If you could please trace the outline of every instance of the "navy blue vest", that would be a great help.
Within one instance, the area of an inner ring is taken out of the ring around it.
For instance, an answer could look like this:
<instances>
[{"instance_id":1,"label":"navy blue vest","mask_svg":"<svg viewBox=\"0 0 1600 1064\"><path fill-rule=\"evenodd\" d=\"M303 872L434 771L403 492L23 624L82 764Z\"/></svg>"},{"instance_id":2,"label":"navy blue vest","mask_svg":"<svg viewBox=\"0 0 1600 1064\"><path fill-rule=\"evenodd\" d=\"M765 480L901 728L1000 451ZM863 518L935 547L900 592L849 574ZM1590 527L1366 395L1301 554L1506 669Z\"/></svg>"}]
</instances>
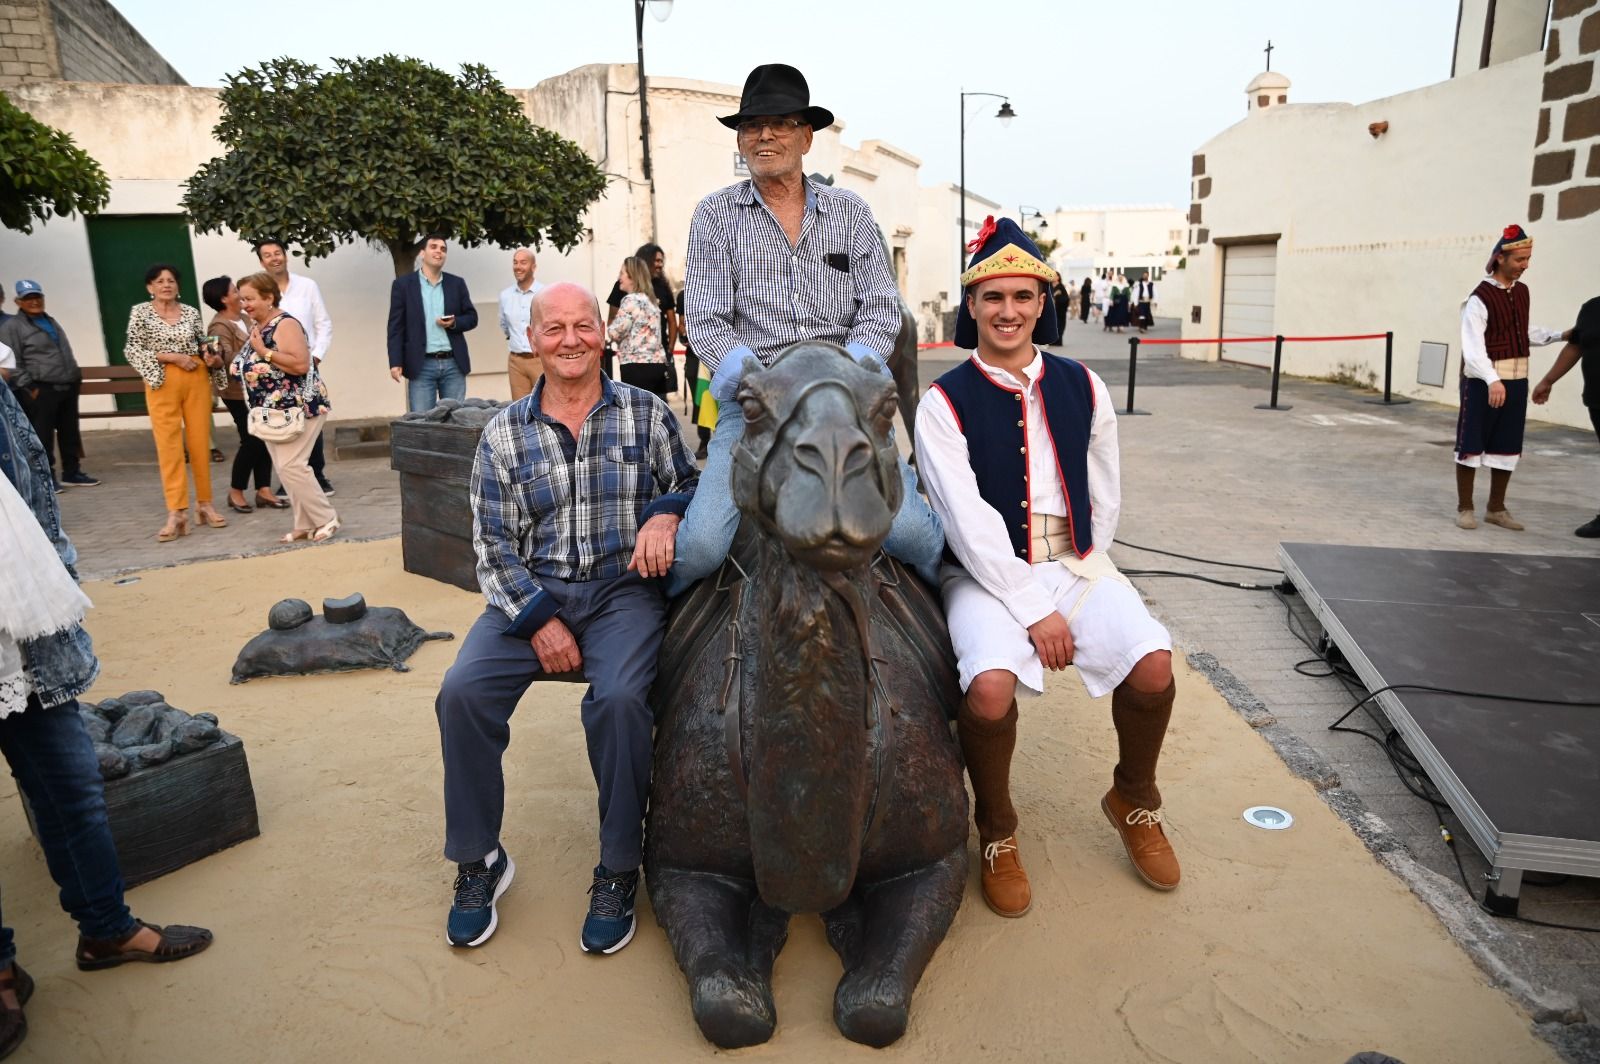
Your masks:
<instances>
[{"instance_id":1,"label":"navy blue vest","mask_svg":"<svg viewBox=\"0 0 1600 1064\"><path fill-rule=\"evenodd\" d=\"M1022 393L999 385L970 359L940 377L933 385L945 395L967 440L969 457L981 497L1004 519L1016 556L1032 562L1032 520L1027 448L1048 445L1053 451L1067 502L1069 529L1075 553L1083 558L1093 551L1092 510L1088 486L1087 455L1096 404L1088 370L1079 362L1042 352L1044 367L1037 385L1045 416L1048 439L1028 440Z\"/></svg>"}]
</instances>

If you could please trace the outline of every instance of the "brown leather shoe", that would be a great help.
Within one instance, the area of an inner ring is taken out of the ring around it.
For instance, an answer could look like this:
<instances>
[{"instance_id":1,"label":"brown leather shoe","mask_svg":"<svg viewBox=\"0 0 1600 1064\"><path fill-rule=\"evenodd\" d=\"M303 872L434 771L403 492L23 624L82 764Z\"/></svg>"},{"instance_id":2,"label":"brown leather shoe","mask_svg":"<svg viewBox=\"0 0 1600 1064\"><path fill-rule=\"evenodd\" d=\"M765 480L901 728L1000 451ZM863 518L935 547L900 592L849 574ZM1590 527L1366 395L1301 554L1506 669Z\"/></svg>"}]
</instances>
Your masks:
<instances>
[{"instance_id":1,"label":"brown leather shoe","mask_svg":"<svg viewBox=\"0 0 1600 1064\"><path fill-rule=\"evenodd\" d=\"M1150 810L1138 807L1126 801L1112 788L1102 799L1101 808L1118 832L1137 873L1150 886L1163 891L1175 889L1180 879L1179 864L1161 826L1162 814L1159 810Z\"/></svg>"},{"instance_id":2,"label":"brown leather shoe","mask_svg":"<svg viewBox=\"0 0 1600 1064\"><path fill-rule=\"evenodd\" d=\"M1525 526L1513 518L1506 509L1486 511L1484 521L1512 531L1523 531Z\"/></svg>"},{"instance_id":3,"label":"brown leather shoe","mask_svg":"<svg viewBox=\"0 0 1600 1064\"><path fill-rule=\"evenodd\" d=\"M162 963L180 960L205 950L213 942L212 932L206 929L182 925L152 926L136 919L134 929L120 939L90 939L80 935L76 959L78 968L83 971L103 970L131 962ZM126 944L145 927L157 933L159 941L154 950L128 949Z\"/></svg>"},{"instance_id":4,"label":"brown leather shoe","mask_svg":"<svg viewBox=\"0 0 1600 1064\"><path fill-rule=\"evenodd\" d=\"M1031 889L1027 876L1020 863L1015 835L1004 839L984 844L980 872L981 886L985 902L995 913L1003 917L1014 918L1023 916L1031 906Z\"/></svg>"}]
</instances>

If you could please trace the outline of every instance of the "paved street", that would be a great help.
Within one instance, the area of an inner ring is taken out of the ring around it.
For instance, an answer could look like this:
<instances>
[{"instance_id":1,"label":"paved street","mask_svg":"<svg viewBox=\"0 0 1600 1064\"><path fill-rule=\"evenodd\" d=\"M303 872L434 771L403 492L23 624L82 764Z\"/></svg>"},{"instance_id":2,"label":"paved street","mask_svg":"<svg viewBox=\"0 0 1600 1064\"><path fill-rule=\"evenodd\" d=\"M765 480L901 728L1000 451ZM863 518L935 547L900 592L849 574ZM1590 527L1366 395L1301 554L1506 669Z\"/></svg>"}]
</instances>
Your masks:
<instances>
[{"instance_id":1,"label":"paved street","mask_svg":"<svg viewBox=\"0 0 1600 1064\"><path fill-rule=\"evenodd\" d=\"M1120 418L1124 501L1119 540L1209 558L1276 567L1279 541L1597 556L1600 545L1571 535L1600 505L1600 449L1591 435L1531 424L1524 461L1512 482L1507 505L1529 530L1519 534L1488 526L1469 532L1455 528L1450 450L1455 411L1421 402L1392 408L1365 404L1368 393L1318 381L1285 381L1280 413L1253 409L1267 397L1268 373L1259 369L1178 360L1161 347L1141 352L1137 404L1152 416ZM1571 1060L1600 1053L1594 1027L1554 1022L1581 1009L1591 1021L1600 1016L1600 950L1594 936L1488 921L1463 891L1429 806L1406 792L1377 743L1326 729L1353 701L1338 681L1299 675L1292 666L1311 655L1285 625L1285 607L1275 596L1174 578L1142 577L1136 581L1186 652L1301 774L1356 827L1376 856L1405 879L1502 986L1509 986ZM99 488L69 490L60 500L87 578L194 560L269 551L289 523L284 510L231 515L228 529L201 529L170 545L153 541L163 516L149 436L119 432L90 434L85 467L106 482ZM399 495L386 458L329 463L346 538L393 536L398 530ZM1522 912L1540 919L1600 926L1600 883L1577 879L1557 886L1525 886ZM1064 351L1090 363L1107 381L1120 409L1127 372L1127 338L1072 322ZM1118 546L1114 554L1122 567L1167 569L1272 583L1272 575L1202 565ZM1480 892L1485 865L1454 823L1473 890ZM924 352L923 385L952 364L950 348ZM1176 322L1162 318L1153 336L1176 336ZM1184 815L1181 793L1168 797L1174 819ZM232 429L217 429L217 439L231 455ZM196 610L216 608L197 587ZM1316 623L1299 607L1300 622L1316 633ZM225 474L213 469L220 505ZM1479 512L1488 483L1479 483Z\"/></svg>"}]
</instances>

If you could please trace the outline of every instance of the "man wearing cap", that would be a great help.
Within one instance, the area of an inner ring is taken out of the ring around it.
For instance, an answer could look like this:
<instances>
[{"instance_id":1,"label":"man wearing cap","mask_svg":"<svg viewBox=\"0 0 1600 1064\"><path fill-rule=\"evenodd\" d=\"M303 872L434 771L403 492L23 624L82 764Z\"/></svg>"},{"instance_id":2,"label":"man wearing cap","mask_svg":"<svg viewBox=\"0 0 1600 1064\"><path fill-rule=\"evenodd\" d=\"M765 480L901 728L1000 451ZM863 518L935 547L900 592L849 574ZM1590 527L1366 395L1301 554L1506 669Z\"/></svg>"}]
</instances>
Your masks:
<instances>
[{"instance_id":1,"label":"man wearing cap","mask_svg":"<svg viewBox=\"0 0 1600 1064\"><path fill-rule=\"evenodd\" d=\"M751 178L707 195L696 208L689 231L684 302L688 341L711 374L711 393L726 409L735 403L743 373L768 366L791 344L816 339L841 345L859 361L871 360L884 373L901 325L900 297L870 208L854 193L807 180L802 167L816 128L826 129L835 119L830 111L810 104L808 85L800 71L783 63L758 66L745 81L739 112L718 120L737 132L737 148L747 162ZM732 451L743 430L736 406L718 420L699 487L679 530L669 592L675 594L715 570L725 557L737 530L738 515L729 490ZM931 580L943 542L939 522L917 490L915 476L901 460L904 500L883 546Z\"/></svg>"},{"instance_id":2,"label":"man wearing cap","mask_svg":"<svg viewBox=\"0 0 1600 1064\"><path fill-rule=\"evenodd\" d=\"M57 483L62 487L98 485L99 481L80 469L82 447L79 409L82 375L62 326L45 311L45 293L37 281L20 280L14 286L19 313L0 323L0 344L11 349L17 364L9 380L54 467L54 451L59 451L61 472Z\"/></svg>"},{"instance_id":3,"label":"man wearing cap","mask_svg":"<svg viewBox=\"0 0 1600 1064\"><path fill-rule=\"evenodd\" d=\"M1476 470L1482 465L1490 469L1491 481L1484 521L1519 532L1525 527L1511 516L1505 506L1506 489L1522 448L1529 384L1530 345L1540 346L1568 338L1570 334L1530 325L1529 288L1519 280L1531 261L1533 240L1520 225L1507 226L1494 246L1484 277L1464 302L1461 315L1462 357L1455 463L1458 503L1455 524L1462 529L1476 529L1473 495Z\"/></svg>"},{"instance_id":4,"label":"man wearing cap","mask_svg":"<svg viewBox=\"0 0 1600 1064\"><path fill-rule=\"evenodd\" d=\"M1031 905L1031 888L1020 861L1009 777L1018 721L1017 694L1042 694L1045 670L1075 666L1091 698L1109 694L1120 754L1101 808L1115 826L1139 876L1152 887L1169 891L1179 883L1179 866L1162 828L1163 809L1154 774L1174 699L1170 637L1108 557L1120 509L1119 460L1113 404L1103 380L1081 363L1041 351L1038 345L1059 344L1059 327L1048 291L1056 275L1016 223L989 218L974 241L957 323L955 346L976 349L971 359L937 379L916 418L919 468L949 542L940 582L964 697L956 725L974 794L974 813L982 854L981 881L985 902L1000 916L1021 917Z\"/></svg>"}]
</instances>

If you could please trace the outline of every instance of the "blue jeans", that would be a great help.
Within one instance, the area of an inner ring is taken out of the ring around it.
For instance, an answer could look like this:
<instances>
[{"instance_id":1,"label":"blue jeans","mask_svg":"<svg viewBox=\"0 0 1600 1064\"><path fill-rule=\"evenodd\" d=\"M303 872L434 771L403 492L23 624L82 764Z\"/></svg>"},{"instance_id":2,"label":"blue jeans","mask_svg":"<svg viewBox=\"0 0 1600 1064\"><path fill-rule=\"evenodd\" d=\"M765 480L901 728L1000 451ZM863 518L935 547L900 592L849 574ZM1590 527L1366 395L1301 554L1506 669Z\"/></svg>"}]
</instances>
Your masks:
<instances>
[{"instance_id":1,"label":"blue jeans","mask_svg":"<svg viewBox=\"0 0 1600 1064\"><path fill-rule=\"evenodd\" d=\"M669 597L680 595L697 581L713 573L728 555L741 518L731 495L730 483L733 448L742 436L744 422L736 404L729 404L726 416L720 416L707 447L707 461L675 539L675 559L665 588ZM903 491L903 499L882 547L886 552L910 566L930 585L937 586L937 568L945 542L941 521L918 491L916 475L902 457L898 462Z\"/></svg>"},{"instance_id":2,"label":"blue jeans","mask_svg":"<svg viewBox=\"0 0 1600 1064\"><path fill-rule=\"evenodd\" d=\"M98 761L74 700L46 709L31 695L27 710L0 719L0 748L18 785L33 809L38 835L50 873L60 889L61 907L75 919L83 936L97 939L120 938L133 931L135 923L124 901L124 885L108 821ZM0 967L10 963L16 954L11 928L0 926Z\"/></svg>"},{"instance_id":3,"label":"blue jeans","mask_svg":"<svg viewBox=\"0 0 1600 1064\"><path fill-rule=\"evenodd\" d=\"M437 404L437 400L445 398L462 399L466 397L466 381L454 358L438 358L428 357L423 360L422 368L417 376L408 378L408 411L430 410Z\"/></svg>"}]
</instances>

